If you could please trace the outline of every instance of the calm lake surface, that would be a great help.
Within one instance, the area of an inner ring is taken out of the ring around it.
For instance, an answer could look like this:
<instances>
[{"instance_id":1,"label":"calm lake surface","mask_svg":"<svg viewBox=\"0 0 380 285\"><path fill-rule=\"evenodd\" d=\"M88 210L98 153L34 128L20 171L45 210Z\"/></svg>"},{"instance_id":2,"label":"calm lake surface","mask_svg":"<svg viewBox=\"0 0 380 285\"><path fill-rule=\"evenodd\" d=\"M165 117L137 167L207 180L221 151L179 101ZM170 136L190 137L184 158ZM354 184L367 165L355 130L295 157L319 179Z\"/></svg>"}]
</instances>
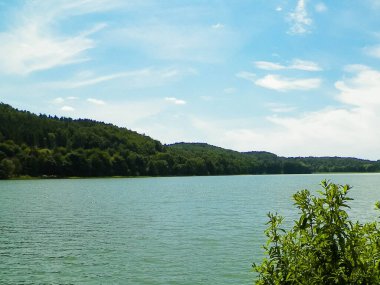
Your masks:
<instances>
[{"instance_id":1,"label":"calm lake surface","mask_svg":"<svg viewBox=\"0 0 380 285\"><path fill-rule=\"evenodd\" d=\"M352 214L361 221L372 220L380 214L374 211L374 202L380 199L380 174L324 174L320 175L288 175L244 176L112 179L45 180L17 181L0 181L0 284L190 284L252 284L254 276L250 271L252 262L260 262L262 255L261 247L265 242L264 230L267 219L266 212L276 211L285 216L289 224L296 216L297 210L292 207L291 195L301 189L317 190L319 182L325 178L337 183L352 185L351 197L356 198L352 203Z\"/></svg>"}]
</instances>

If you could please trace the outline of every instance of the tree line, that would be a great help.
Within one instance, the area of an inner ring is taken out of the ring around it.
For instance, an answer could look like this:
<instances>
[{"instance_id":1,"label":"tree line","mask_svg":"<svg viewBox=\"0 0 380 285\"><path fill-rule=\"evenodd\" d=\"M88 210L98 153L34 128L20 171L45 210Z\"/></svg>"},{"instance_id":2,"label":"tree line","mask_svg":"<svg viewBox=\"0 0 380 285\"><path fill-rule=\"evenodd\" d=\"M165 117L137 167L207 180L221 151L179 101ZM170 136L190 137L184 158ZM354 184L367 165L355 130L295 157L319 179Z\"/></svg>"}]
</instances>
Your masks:
<instances>
[{"instance_id":1,"label":"tree line","mask_svg":"<svg viewBox=\"0 0 380 285\"><path fill-rule=\"evenodd\" d=\"M211 175L264 174L276 174L348 171L363 172L372 172L380 170L380 162L348 158L284 158L268 152L249 152L243 153L212 146L202 143L179 143L171 145L163 145L158 141L125 128L121 128L113 125L86 119L74 120L70 118L61 118L41 114L37 115L26 111L20 111L6 104L0 103L0 178L4 179L14 177L26 176L41 177L73 177L130 176L166 176Z\"/></svg>"}]
</instances>

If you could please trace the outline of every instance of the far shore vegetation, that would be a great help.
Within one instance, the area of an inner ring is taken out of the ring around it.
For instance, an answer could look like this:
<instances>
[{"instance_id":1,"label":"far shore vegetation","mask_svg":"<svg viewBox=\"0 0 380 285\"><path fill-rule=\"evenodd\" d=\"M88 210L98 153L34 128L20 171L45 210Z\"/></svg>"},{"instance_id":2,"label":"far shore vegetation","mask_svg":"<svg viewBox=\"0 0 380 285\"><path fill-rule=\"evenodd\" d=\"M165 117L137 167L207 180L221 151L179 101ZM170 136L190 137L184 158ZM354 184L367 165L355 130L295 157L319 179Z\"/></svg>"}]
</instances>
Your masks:
<instances>
[{"instance_id":1,"label":"far shore vegetation","mask_svg":"<svg viewBox=\"0 0 380 285\"><path fill-rule=\"evenodd\" d=\"M61 118L43 115L36 115L26 111L20 111L6 104L0 103L0 179L17 178L21 179L40 178L97 177L124 177L218 175L271 174L298 174L340 172L380 172L380 162L354 158L328 157L280 157L272 153L261 151L239 152L209 145L204 143L178 143L170 145L164 145L158 141L146 136L127 129L104 123L86 119Z\"/></svg>"}]
</instances>

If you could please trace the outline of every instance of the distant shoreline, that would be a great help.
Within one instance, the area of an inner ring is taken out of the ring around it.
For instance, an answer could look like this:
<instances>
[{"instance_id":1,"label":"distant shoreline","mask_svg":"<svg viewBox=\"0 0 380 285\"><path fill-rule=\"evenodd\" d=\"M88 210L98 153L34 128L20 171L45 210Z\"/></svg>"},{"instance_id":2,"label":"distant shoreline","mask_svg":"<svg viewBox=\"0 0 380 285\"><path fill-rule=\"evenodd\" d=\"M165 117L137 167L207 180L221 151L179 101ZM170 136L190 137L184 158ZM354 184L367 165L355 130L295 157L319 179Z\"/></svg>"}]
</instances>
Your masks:
<instances>
[{"instance_id":1,"label":"distant shoreline","mask_svg":"<svg viewBox=\"0 0 380 285\"><path fill-rule=\"evenodd\" d=\"M243 174L221 175L198 175L176 176L100 176L84 177L76 176L64 177L50 176L46 177L32 176L22 176L14 177L6 179L0 179L0 181L11 181L34 180L61 180L68 179L66 180L87 179L89 180L94 179L125 179L154 178L174 178L179 177L177 178L196 177L212 177L235 176L279 176L302 175L323 175L323 174L327 175L331 174L338 175L347 175L349 174L354 175L361 174L376 175L380 174L380 172L316 172L314 173L298 173L287 174L283 173L279 174Z\"/></svg>"}]
</instances>

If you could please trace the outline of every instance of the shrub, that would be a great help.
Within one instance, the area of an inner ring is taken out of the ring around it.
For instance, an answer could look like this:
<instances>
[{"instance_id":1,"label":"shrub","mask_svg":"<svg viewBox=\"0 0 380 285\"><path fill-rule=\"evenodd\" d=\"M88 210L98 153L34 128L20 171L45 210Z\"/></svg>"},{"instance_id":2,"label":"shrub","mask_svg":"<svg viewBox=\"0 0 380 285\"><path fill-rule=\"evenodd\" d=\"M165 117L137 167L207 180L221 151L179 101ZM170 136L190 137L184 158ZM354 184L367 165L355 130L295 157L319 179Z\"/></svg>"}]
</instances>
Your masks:
<instances>
[{"instance_id":1,"label":"shrub","mask_svg":"<svg viewBox=\"0 0 380 285\"><path fill-rule=\"evenodd\" d=\"M351 187L347 185L338 185L325 181L321 181L322 190L319 197L314 196L307 190L298 191L293 197L296 206L300 211L300 216L291 229L287 230L281 227L283 217L276 214L268 214L269 219L268 226L265 232L268 238L265 248L266 256L260 265L253 264L253 270L259 274L254 284L380 284L380 234L379 223L373 222L363 224L351 221L345 209L349 208L347 202L352 199L347 196ZM379 201L375 207L380 208Z\"/></svg>"}]
</instances>

